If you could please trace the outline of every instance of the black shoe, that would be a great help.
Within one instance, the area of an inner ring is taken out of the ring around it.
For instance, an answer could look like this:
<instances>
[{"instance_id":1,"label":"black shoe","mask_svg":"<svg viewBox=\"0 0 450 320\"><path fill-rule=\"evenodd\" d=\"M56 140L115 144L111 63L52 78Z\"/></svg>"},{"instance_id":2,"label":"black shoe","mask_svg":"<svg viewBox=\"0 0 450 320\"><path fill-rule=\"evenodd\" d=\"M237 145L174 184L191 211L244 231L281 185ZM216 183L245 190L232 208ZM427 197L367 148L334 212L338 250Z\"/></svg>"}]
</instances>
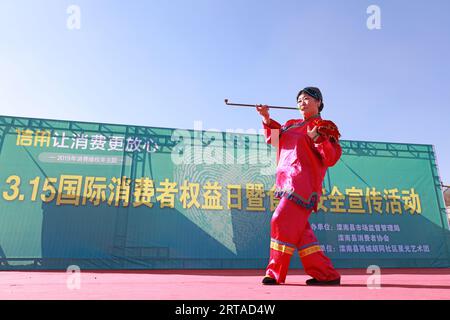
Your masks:
<instances>
[{"instance_id":1,"label":"black shoe","mask_svg":"<svg viewBox=\"0 0 450 320\"><path fill-rule=\"evenodd\" d=\"M317 279L313 278L312 279L308 279L306 282L307 285L314 286L339 286L340 284L340 278L334 280L328 281L318 281Z\"/></svg>"},{"instance_id":2,"label":"black shoe","mask_svg":"<svg viewBox=\"0 0 450 320\"><path fill-rule=\"evenodd\" d=\"M262 284L267 285L275 285L277 284L276 280L268 276L265 276L262 281Z\"/></svg>"}]
</instances>

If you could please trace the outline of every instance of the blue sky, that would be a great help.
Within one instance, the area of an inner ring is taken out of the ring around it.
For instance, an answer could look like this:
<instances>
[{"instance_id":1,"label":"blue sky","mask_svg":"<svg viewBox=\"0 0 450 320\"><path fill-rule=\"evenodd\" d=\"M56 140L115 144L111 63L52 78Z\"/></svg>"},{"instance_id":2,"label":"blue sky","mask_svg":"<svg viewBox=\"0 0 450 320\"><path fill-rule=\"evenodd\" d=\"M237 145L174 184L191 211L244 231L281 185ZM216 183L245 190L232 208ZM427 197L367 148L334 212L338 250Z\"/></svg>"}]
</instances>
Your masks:
<instances>
[{"instance_id":1,"label":"blue sky","mask_svg":"<svg viewBox=\"0 0 450 320\"><path fill-rule=\"evenodd\" d=\"M322 116L337 123L344 139L351 140L435 144L442 181L450 185L450 59L450 1L362 0L333 1L329 0L307 1L299 0L269 1L243 0L135 0L129 1L107 0L0 0L0 103L3 115L192 129L195 121L202 121L203 129L260 129L260 117L251 109L226 107L223 102L226 97L232 102L294 105L298 89L311 85L320 87L324 96L325 109ZM69 14L65 11L72 3L81 9L81 30L69 30L66 25ZM366 11L371 4L379 6L381 13L381 30L368 30L366 23L369 15ZM282 122L300 116L294 111L272 110L272 117Z\"/></svg>"}]
</instances>

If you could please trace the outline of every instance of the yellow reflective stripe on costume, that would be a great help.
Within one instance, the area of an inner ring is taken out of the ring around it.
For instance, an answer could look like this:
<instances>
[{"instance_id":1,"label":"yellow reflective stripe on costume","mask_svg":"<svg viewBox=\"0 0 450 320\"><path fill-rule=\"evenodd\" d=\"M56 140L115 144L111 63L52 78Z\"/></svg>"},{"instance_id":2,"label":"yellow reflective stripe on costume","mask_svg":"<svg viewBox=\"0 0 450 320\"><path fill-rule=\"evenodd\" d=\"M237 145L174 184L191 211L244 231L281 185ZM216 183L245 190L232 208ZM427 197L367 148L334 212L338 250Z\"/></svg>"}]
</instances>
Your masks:
<instances>
[{"instance_id":1,"label":"yellow reflective stripe on costume","mask_svg":"<svg viewBox=\"0 0 450 320\"><path fill-rule=\"evenodd\" d=\"M300 257L304 257L311 254L316 252L321 251L321 247L319 245L316 245L309 247L305 249L299 251L299 255Z\"/></svg>"},{"instance_id":2,"label":"yellow reflective stripe on costume","mask_svg":"<svg viewBox=\"0 0 450 320\"><path fill-rule=\"evenodd\" d=\"M286 253L290 255L293 255L295 248L290 247L282 244L276 243L278 242L271 241L271 249L273 249L281 252Z\"/></svg>"}]
</instances>

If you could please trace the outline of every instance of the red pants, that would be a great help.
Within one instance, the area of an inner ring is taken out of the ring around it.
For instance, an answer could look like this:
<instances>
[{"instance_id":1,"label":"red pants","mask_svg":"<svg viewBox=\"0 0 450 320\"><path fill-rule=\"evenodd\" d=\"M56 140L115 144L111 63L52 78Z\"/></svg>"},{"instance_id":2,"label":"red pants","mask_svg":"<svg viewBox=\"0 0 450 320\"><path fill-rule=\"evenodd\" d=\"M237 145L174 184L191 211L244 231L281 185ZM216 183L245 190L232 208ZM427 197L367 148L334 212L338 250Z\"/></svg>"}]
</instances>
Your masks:
<instances>
[{"instance_id":1,"label":"red pants","mask_svg":"<svg viewBox=\"0 0 450 320\"><path fill-rule=\"evenodd\" d=\"M297 249L306 274L320 281L327 281L334 280L340 277L339 273L335 270L329 258L324 255L310 226L308 218L312 210L301 206L286 198L281 198L278 206L273 215L271 222L271 233L270 260L266 270L266 276L276 279L277 283L284 283L288 270L291 257Z\"/></svg>"}]
</instances>

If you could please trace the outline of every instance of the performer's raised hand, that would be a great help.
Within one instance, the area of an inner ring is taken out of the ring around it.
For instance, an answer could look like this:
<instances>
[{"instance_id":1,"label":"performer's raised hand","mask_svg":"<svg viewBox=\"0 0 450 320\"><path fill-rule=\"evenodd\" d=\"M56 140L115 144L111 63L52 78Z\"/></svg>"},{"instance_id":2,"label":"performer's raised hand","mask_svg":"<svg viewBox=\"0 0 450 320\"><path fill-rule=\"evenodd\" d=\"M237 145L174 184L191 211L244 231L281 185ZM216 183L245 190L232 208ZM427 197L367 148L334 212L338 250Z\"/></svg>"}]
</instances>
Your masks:
<instances>
[{"instance_id":1,"label":"performer's raised hand","mask_svg":"<svg viewBox=\"0 0 450 320\"><path fill-rule=\"evenodd\" d=\"M267 105L256 105L256 109L261 116L262 116L263 120L264 123L267 124L269 123L270 119L269 109Z\"/></svg>"}]
</instances>

